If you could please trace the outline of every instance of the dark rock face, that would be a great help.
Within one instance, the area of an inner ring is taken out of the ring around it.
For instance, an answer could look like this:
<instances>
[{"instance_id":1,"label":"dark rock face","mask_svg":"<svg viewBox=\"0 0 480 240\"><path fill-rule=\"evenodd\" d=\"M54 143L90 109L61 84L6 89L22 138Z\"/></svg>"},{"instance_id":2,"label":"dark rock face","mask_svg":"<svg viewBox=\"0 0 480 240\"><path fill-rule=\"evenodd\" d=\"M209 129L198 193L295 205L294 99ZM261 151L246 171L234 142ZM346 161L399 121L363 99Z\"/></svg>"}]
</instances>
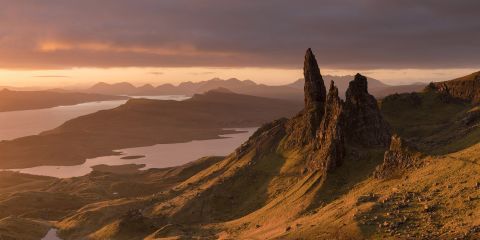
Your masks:
<instances>
[{"instance_id":1,"label":"dark rock face","mask_svg":"<svg viewBox=\"0 0 480 240\"><path fill-rule=\"evenodd\" d=\"M305 56L304 65L304 73L305 83L304 87L305 97L305 110L317 109L321 109L324 107L326 99L326 91L323 79L320 72L316 59L311 49L308 49Z\"/></svg>"},{"instance_id":2,"label":"dark rock face","mask_svg":"<svg viewBox=\"0 0 480 240\"><path fill-rule=\"evenodd\" d=\"M385 152L384 157L384 161L382 165L378 166L374 173L374 177L382 179L393 177L400 174L406 170L415 167L419 165L419 161L421 154L416 151L411 147L402 139L398 135L393 135L391 141L390 148Z\"/></svg>"},{"instance_id":3,"label":"dark rock face","mask_svg":"<svg viewBox=\"0 0 480 240\"><path fill-rule=\"evenodd\" d=\"M356 74L355 79L350 83L346 93L345 109L346 119L346 130L348 134L348 140L352 143L368 147L387 147L390 141L390 128L387 122L383 118L378 107L376 99L368 93L367 78L359 74Z\"/></svg>"},{"instance_id":4,"label":"dark rock face","mask_svg":"<svg viewBox=\"0 0 480 240\"><path fill-rule=\"evenodd\" d=\"M287 126L288 132L290 132L290 136L286 143L291 147L300 146L304 146L312 143L316 136L316 133L323 116L326 98L326 91L323 79L322 77L314 55L310 48L308 49L305 56L304 65L304 73L305 83L304 87L305 97L305 109L297 115Z\"/></svg>"},{"instance_id":5,"label":"dark rock face","mask_svg":"<svg viewBox=\"0 0 480 240\"><path fill-rule=\"evenodd\" d=\"M325 169L326 171L330 171L334 170L342 164L345 153L344 126L345 122L343 110L343 102L339 97L337 88L332 81L330 85L329 94L328 92L325 108L325 114L320 126L317 137L318 139L317 144L318 152L316 158L321 161L314 161L321 164L317 168Z\"/></svg>"},{"instance_id":6,"label":"dark rock face","mask_svg":"<svg viewBox=\"0 0 480 240\"><path fill-rule=\"evenodd\" d=\"M452 98L458 99L470 102L473 104L480 104L480 72L477 72L470 75L461 78L443 82L439 82L435 83L431 86L428 87L437 91L442 94Z\"/></svg>"},{"instance_id":7,"label":"dark rock face","mask_svg":"<svg viewBox=\"0 0 480 240\"><path fill-rule=\"evenodd\" d=\"M368 147L387 147L390 141L390 127L383 119L378 108L376 99L368 93L367 79L358 73L350 84L346 94L346 103L339 98L338 90L332 80L327 96L323 79L312 51L308 49L305 56L304 70L305 80L305 108L295 117L285 124L285 138L282 143L284 149L300 150L306 153L309 169L315 171L330 172L341 166L344 161L347 143Z\"/></svg>"}]
</instances>

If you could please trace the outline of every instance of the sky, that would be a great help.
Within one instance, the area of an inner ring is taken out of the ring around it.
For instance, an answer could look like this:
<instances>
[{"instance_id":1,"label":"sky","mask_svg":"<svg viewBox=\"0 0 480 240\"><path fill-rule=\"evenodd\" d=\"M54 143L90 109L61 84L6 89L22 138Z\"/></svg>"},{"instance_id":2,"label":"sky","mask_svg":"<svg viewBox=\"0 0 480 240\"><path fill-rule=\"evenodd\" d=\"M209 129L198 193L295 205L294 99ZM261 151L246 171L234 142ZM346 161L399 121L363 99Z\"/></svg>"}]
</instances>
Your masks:
<instances>
[{"instance_id":1,"label":"sky","mask_svg":"<svg viewBox=\"0 0 480 240\"><path fill-rule=\"evenodd\" d=\"M248 79L267 84L276 85L292 82L302 77L303 54L310 46L314 51L323 74L340 75L351 75L359 72L391 84L400 84L446 80L478 71L480 63L480 22L478 16L479 0L306 0L128 0L24 0L20 1L0 0L0 85L59 87L86 86L99 81L112 82L128 81L138 85L148 83L156 84L206 80L214 77Z\"/></svg>"}]
</instances>

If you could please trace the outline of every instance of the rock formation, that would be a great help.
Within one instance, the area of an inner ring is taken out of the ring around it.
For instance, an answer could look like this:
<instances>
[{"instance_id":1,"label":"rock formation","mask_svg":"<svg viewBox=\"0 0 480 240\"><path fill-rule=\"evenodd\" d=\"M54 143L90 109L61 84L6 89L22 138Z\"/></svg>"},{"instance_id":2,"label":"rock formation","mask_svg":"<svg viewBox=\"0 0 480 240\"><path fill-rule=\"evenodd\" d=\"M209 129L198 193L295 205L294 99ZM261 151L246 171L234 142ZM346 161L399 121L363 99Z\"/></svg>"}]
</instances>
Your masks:
<instances>
[{"instance_id":1,"label":"rock formation","mask_svg":"<svg viewBox=\"0 0 480 240\"><path fill-rule=\"evenodd\" d=\"M480 72L475 73L471 74L464 77L448 81L442 82L437 82L432 84L428 86L429 89L433 89L442 94L448 96L452 98L458 99L470 102L474 104L480 104Z\"/></svg>"},{"instance_id":2,"label":"rock formation","mask_svg":"<svg viewBox=\"0 0 480 240\"><path fill-rule=\"evenodd\" d=\"M343 163L343 159L345 155L344 126L345 123L343 109L343 102L339 97L337 88L332 80L330 87L325 106L325 113L318 132L317 139L318 137L317 146L318 150L315 158L319 160L314 162L318 167L327 171L331 171L335 169Z\"/></svg>"},{"instance_id":3,"label":"rock formation","mask_svg":"<svg viewBox=\"0 0 480 240\"><path fill-rule=\"evenodd\" d=\"M290 147L295 147L304 146L312 143L316 136L316 133L323 116L326 98L326 91L323 79L320 72L316 59L311 49L308 49L305 56L304 63L304 73L305 83L304 87L305 97L304 99L305 103L304 109L288 124L287 128L290 133L286 144Z\"/></svg>"},{"instance_id":4,"label":"rock formation","mask_svg":"<svg viewBox=\"0 0 480 240\"><path fill-rule=\"evenodd\" d=\"M367 78L357 73L354 80L350 82L349 87L346 93L345 109L346 119L346 130L348 133L348 139L350 143L359 144L366 147L387 147L390 140L390 128L388 124L381 115L376 99L368 93Z\"/></svg>"},{"instance_id":5,"label":"rock formation","mask_svg":"<svg viewBox=\"0 0 480 240\"><path fill-rule=\"evenodd\" d=\"M304 87L305 109L309 111L312 110L322 110L325 104L326 98L326 91L323 79L318 66L317 62L313 53L309 47L306 53L304 63L304 74L305 82ZM321 115L321 111L316 111L318 115Z\"/></svg>"},{"instance_id":6,"label":"rock formation","mask_svg":"<svg viewBox=\"0 0 480 240\"><path fill-rule=\"evenodd\" d=\"M391 141L389 150L386 151L384 155L384 162L375 170L374 175L377 178L386 178L393 177L400 174L404 171L408 169L412 168L418 165L421 154L408 145L405 141L398 136L393 134Z\"/></svg>"},{"instance_id":7,"label":"rock formation","mask_svg":"<svg viewBox=\"0 0 480 240\"><path fill-rule=\"evenodd\" d=\"M367 92L367 79L358 73L350 84L346 94L346 103L339 98L338 90L332 81L327 96L323 79L312 51L308 49L306 53L304 65L305 85L305 108L295 117L286 123L286 137L283 143L284 148L292 150L302 149L306 154L310 170L332 171L342 164L345 156L346 143L368 147L387 147L390 140L390 129L388 124L383 120L374 97Z\"/></svg>"}]
</instances>

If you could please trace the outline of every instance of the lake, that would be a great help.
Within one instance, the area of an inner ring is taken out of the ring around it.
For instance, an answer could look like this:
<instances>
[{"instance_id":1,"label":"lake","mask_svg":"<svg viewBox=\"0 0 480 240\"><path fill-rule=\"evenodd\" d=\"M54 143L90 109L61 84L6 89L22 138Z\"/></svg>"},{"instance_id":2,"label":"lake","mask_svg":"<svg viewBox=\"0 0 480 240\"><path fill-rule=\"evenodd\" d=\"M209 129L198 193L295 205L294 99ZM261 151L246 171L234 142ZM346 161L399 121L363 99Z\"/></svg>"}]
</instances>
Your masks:
<instances>
[{"instance_id":1,"label":"lake","mask_svg":"<svg viewBox=\"0 0 480 240\"><path fill-rule=\"evenodd\" d=\"M46 236L45 236L40 240L60 240L62 239L57 236L57 230L52 228L53 229L51 229L47 232Z\"/></svg>"},{"instance_id":2,"label":"lake","mask_svg":"<svg viewBox=\"0 0 480 240\"><path fill-rule=\"evenodd\" d=\"M122 155L100 157L87 160L84 164L73 166L42 166L24 169L12 170L24 173L64 178L74 177L86 175L92 171L91 167L102 164L114 166L114 165L135 164L145 164L146 166L141 169L158 168L164 168L182 165L205 156L224 156L231 153L251 136L257 128L237 128L232 130L242 131L237 133L221 135L221 139L201 140L197 140L185 143L163 144L159 144L151 146L123 149L117 151L122 153ZM143 154L144 158L130 159L122 159L122 157L133 156L137 156Z\"/></svg>"},{"instance_id":3,"label":"lake","mask_svg":"<svg viewBox=\"0 0 480 240\"><path fill-rule=\"evenodd\" d=\"M66 121L80 116L85 115L99 111L114 108L124 104L127 100L117 100L115 101L108 101L92 102L74 105L32 110L15 111L7 112L0 112L0 140L8 140L31 135L35 135L47 130L57 127ZM163 96L138 96L138 98L145 98L163 100L184 100L189 98L189 97L178 95L165 95Z\"/></svg>"}]
</instances>

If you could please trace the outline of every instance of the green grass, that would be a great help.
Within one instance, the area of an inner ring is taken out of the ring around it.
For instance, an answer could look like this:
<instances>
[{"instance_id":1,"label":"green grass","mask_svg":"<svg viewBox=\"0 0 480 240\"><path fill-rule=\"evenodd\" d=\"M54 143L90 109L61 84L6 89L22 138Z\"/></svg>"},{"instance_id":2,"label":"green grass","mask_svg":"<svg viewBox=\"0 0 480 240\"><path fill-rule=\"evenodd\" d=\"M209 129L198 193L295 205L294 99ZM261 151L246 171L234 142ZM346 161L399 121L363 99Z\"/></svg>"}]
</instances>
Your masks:
<instances>
[{"instance_id":1,"label":"green grass","mask_svg":"<svg viewBox=\"0 0 480 240\"><path fill-rule=\"evenodd\" d=\"M385 118L392 126L395 131L402 136L411 137L424 137L429 136L450 125L471 107L467 104L456 102L447 103L443 102L439 99L439 95L433 92L416 93L421 102L420 104L416 104L411 101L416 97L411 94L392 95L384 99L381 105L381 110Z\"/></svg>"},{"instance_id":2,"label":"green grass","mask_svg":"<svg viewBox=\"0 0 480 240\"><path fill-rule=\"evenodd\" d=\"M394 132L405 138L410 140L420 150L427 153L436 155L449 153L457 151L473 145L480 140L480 129L476 126L466 126L460 121L468 111L475 111L476 107L472 108L471 104L458 101L454 101L446 102L442 101L439 94L434 92L424 92L415 94L402 94L392 95L384 99L381 105L382 114L392 127Z\"/></svg>"}]
</instances>

